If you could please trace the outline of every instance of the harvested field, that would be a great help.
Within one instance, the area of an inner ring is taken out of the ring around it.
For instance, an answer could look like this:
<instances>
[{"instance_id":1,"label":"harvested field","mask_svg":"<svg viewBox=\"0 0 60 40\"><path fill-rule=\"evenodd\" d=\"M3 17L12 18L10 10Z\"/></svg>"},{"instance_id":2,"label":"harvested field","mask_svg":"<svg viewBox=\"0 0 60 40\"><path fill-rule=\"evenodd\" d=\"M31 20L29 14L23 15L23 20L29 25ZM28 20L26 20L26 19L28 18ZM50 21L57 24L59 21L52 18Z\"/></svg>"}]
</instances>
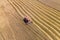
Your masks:
<instances>
[{"instance_id":1,"label":"harvested field","mask_svg":"<svg viewBox=\"0 0 60 40\"><path fill-rule=\"evenodd\" d=\"M38 0L0 0L0 40L60 40L60 11L54 8L50 7L49 6L37 1ZM23 21L24 16L29 16L31 19L33 23L26 25Z\"/></svg>"}]
</instances>

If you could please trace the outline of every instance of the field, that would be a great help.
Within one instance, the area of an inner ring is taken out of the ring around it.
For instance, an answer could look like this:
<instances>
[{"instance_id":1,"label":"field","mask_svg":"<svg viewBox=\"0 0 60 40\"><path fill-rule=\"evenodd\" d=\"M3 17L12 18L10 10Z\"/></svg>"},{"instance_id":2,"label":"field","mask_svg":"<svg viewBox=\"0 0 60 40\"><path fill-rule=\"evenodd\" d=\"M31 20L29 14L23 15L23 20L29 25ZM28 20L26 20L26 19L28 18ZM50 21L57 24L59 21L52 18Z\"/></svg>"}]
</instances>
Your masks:
<instances>
[{"instance_id":1,"label":"field","mask_svg":"<svg viewBox=\"0 0 60 40\"><path fill-rule=\"evenodd\" d=\"M0 0L0 40L60 40L60 11L47 5L46 5L43 3L37 0ZM24 16L29 16L31 19L33 23L26 25L23 21Z\"/></svg>"}]
</instances>

